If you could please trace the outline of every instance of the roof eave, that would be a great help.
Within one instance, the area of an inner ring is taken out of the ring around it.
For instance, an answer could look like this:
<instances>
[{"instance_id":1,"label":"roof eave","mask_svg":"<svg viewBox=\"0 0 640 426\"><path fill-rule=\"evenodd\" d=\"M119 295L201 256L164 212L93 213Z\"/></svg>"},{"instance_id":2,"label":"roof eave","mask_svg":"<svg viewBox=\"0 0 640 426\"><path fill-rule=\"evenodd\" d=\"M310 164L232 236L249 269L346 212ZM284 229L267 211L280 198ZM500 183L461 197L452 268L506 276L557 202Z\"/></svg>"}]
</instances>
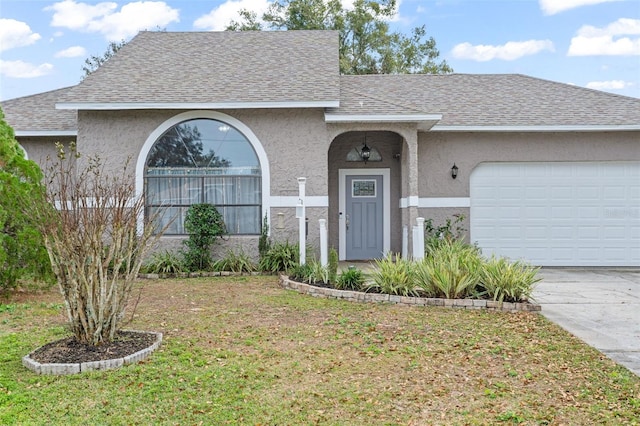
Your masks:
<instances>
[{"instance_id":1,"label":"roof eave","mask_svg":"<svg viewBox=\"0 0 640 426\"><path fill-rule=\"evenodd\" d=\"M71 136L77 136L77 130L15 130L13 134L17 137L48 137Z\"/></svg>"},{"instance_id":2,"label":"roof eave","mask_svg":"<svg viewBox=\"0 0 640 426\"><path fill-rule=\"evenodd\" d=\"M418 129L425 131L430 129L442 119L442 114L362 114L358 115L352 114L341 114L325 113L325 122L328 123L418 123Z\"/></svg>"},{"instance_id":3,"label":"roof eave","mask_svg":"<svg viewBox=\"0 0 640 426\"><path fill-rule=\"evenodd\" d=\"M144 102L96 103L70 102L56 103L56 109L87 110L126 110L159 109L163 110L186 109L190 110L199 109L250 109L273 108L335 108L339 107L339 100L322 100L320 101L306 101L258 102L223 102L201 103L162 103Z\"/></svg>"},{"instance_id":4,"label":"roof eave","mask_svg":"<svg viewBox=\"0 0 640 426\"><path fill-rule=\"evenodd\" d=\"M536 125L514 126L502 126L498 125L488 126L468 126L446 125L435 125L429 130L443 132L533 132L595 132L618 131L636 131L640 130L640 124L630 125Z\"/></svg>"}]
</instances>

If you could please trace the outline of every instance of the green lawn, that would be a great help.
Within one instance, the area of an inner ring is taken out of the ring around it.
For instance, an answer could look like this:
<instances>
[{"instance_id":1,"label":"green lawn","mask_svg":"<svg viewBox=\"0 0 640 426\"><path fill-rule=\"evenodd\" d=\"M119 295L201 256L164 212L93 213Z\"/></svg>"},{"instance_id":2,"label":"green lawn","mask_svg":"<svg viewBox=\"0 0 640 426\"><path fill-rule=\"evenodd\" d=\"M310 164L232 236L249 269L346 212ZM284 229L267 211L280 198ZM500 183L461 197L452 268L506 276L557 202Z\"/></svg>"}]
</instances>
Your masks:
<instances>
[{"instance_id":1,"label":"green lawn","mask_svg":"<svg viewBox=\"0 0 640 426\"><path fill-rule=\"evenodd\" d=\"M640 424L640 379L537 314L491 312L365 304L315 298L280 289L274 276L142 281L139 306L129 328L164 332L163 346L143 363L113 371L86 373L74 376L37 376L23 367L19 358L43 344L66 336L61 298L56 292L18 295L9 300L0 300L0 425L20 424L81 425L91 424L244 425L284 425L329 424L334 425L515 424L548 425Z\"/></svg>"}]
</instances>

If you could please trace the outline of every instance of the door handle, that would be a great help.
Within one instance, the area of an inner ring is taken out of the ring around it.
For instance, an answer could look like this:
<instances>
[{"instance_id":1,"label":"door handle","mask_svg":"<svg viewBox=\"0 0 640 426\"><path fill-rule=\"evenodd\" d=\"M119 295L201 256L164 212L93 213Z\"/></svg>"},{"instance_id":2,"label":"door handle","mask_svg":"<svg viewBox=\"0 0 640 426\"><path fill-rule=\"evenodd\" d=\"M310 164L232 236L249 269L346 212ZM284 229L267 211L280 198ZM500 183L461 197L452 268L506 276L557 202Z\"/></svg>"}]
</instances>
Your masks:
<instances>
[{"instance_id":1,"label":"door handle","mask_svg":"<svg viewBox=\"0 0 640 426\"><path fill-rule=\"evenodd\" d=\"M349 228L350 223L350 219L349 214L346 214L346 221L345 219L346 230L350 229Z\"/></svg>"}]
</instances>

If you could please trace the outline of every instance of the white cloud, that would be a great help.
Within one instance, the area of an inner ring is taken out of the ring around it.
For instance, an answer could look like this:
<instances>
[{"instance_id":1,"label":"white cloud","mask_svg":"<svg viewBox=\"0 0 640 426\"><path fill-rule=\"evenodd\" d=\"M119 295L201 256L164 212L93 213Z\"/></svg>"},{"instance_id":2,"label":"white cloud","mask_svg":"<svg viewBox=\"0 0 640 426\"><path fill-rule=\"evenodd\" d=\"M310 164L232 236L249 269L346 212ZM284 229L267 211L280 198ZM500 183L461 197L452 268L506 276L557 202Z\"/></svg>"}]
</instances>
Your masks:
<instances>
[{"instance_id":1,"label":"white cloud","mask_svg":"<svg viewBox=\"0 0 640 426\"><path fill-rule=\"evenodd\" d=\"M4 51L13 48L31 45L42 37L37 33L34 33L26 23L12 19L0 19L0 51Z\"/></svg>"},{"instance_id":2,"label":"white cloud","mask_svg":"<svg viewBox=\"0 0 640 426\"><path fill-rule=\"evenodd\" d=\"M57 58L70 58L81 57L85 56L87 52L85 48L80 46L73 46L66 49L56 52L54 56Z\"/></svg>"},{"instance_id":3,"label":"white cloud","mask_svg":"<svg viewBox=\"0 0 640 426\"><path fill-rule=\"evenodd\" d=\"M473 45L467 42L456 45L452 51L454 57L460 59L469 59L482 62L497 59L505 60L509 61L518 59L522 57L536 54L544 50L554 51L554 44L549 40L529 40L520 42L507 42L506 44L497 46L489 45Z\"/></svg>"},{"instance_id":4,"label":"white cloud","mask_svg":"<svg viewBox=\"0 0 640 426\"><path fill-rule=\"evenodd\" d=\"M224 30L231 21L237 21L239 18L239 11L244 9L256 12L259 18L266 11L271 3L267 0L228 0L212 10L207 14L202 16L195 20L194 24L194 28L206 30L217 31Z\"/></svg>"},{"instance_id":5,"label":"white cloud","mask_svg":"<svg viewBox=\"0 0 640 426\"><path fill-rule=\"evenodd\" d=\"M578 30L577 35L572 38L568 52L568 56L616 55L623 56L640 55L640 19L635 19L621 18L605 27L601 28L585 25Z\"/></svg>"},{"instance_id":6,"label":"white cloud","mask_svg":"<svg viewBox=\"0 0 640 426\"><path fill-rule=\"evenodd\" d=\"M12 78L33 78L43 76L49 74L53 69L53 65L46 63L40 65L36 65L19 60L15 61L6 61L0 60L0 74Z\"/></svg>"},{"instance_id":7,"label":"white cloud","mask_svg":"<svg viewBox=\"0 0 640 426\"><path fill-rule=\"evenodd\" d=\"M539 4L541 9L545 15L552 15L568 10L584 6L592 5L619 0L539 0Z\"/></svg>"},{"instance_id":8,"label":"white cloud","mask_svg":"<svg viewBox=\"0 0 640 426\"><path fill-rule=\"evenodd\" d=\"M169 7L164 1L140 1L128 3L121 7L120 11L116 11L118 6L115 2L104 2L92 5L71 0L64 0L44 9L53 10L54 14L52 18L51 25L55 27L61 27L84 32L93 32L103 34L107 40L117 41L131 37L141 30L152 30L158 27L164 29L170 22L179 22L179 10Z\"/></svg>"},{"instance_id":9,"label":"white cloud","mask_svg":"<svg viewBox=\"0 0 640 426\"><path fill-rule=\"evenodd\" d=\"M634 86L634 83L621 80L612 80L610 81L595 81L587 83L586 86L587 88L599 90L621 90L630 87Z\"/></svg>"}]
</instances>

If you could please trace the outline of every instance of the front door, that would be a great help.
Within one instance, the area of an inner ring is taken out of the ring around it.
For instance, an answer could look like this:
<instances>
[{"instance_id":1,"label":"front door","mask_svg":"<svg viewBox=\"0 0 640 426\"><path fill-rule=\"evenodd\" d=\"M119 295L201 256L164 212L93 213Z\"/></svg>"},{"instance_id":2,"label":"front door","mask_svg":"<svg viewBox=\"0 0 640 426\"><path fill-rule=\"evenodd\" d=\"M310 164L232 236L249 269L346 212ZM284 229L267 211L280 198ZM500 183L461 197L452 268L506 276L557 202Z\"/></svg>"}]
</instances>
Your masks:
<instances>
[{"instance_id":1,"label":"front door","mask_svg":"<svg viewBox=\"0 0 640 426\"><path fill-rule=\"evenodd\" d=\"M345 210L346 258L350 260L363 260L379 258L384 254L383 222L383 175L347 175L345 181Z\"/></svg>"}]
</instances>

